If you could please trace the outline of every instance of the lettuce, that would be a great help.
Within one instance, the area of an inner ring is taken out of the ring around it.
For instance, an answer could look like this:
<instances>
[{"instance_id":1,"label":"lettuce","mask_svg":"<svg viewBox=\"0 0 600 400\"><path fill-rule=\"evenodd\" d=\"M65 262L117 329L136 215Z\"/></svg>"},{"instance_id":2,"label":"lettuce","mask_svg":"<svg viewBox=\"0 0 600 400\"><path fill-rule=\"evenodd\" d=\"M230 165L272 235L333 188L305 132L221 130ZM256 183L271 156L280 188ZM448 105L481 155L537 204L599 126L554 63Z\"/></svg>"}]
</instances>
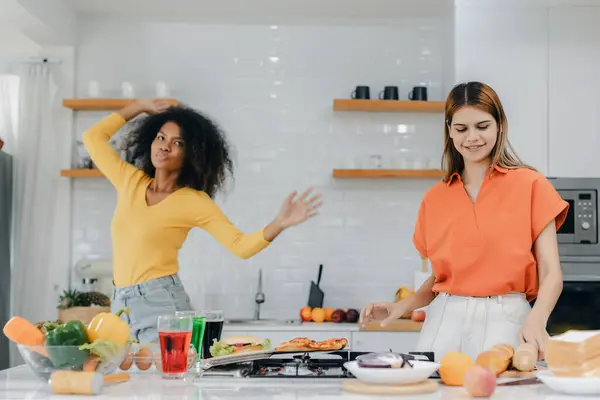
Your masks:
<instances>
[{"instance_id":1,"label":"lettuce","mask_svg":"<svg viewBox=\"0 0 600 400\"><path fill-rule=\"evenodd\" d=\"M225 345L215 339L213 339L213 344L209 349L210 354L214 357L223 356L232 354L235 347L230 345Z\"/></svg>"},{"instance_id":2,"label":"lettuce","mask_svg":"<svg viewBox=\"0 0 600 400\"><path fill-rule=\"evenodd\" d=\"M107 366L115 362L118 362L122 351L127 351L129 346L125 350L116 343L109 340L96 339L94 342L84 344L79 346L79 350L89 350L90 354L96 355L98 357L99 363L96 369L98 371L102 371Z\"/></svg>"},{"instance_id":3,"label":"lettuce","mask_svg":"<svg viewBox=\"0 0 600 400\"><path fill-rule=\"evenodd\" d=\"M263 347L264 350L271 350L272 348L272 347L271 343L269 339L264 339L262 343L261 343Z\"/></svg>"}]
</instances>

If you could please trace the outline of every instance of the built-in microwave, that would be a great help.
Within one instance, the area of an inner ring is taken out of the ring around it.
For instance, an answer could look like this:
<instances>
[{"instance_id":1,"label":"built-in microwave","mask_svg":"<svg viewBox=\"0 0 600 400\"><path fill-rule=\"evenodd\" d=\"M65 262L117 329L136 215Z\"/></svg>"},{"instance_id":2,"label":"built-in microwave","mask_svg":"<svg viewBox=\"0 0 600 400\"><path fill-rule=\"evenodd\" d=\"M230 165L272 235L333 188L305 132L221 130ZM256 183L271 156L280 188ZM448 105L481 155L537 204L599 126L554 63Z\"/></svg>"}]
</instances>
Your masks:
<instances>
[{"instance_id":1,"label":"built-in microwave","mask_svg":"<svg viewBox=\"0 0 600 400\"><path fill-rule=\"evenodd\" d=\"M569 209L564 223L557 232L560 259L565 280L600 280L600 242L598 221L600 186L600 178L583 178L549 177L549 180L562 198L569 203Z\"/></svg>"},{"instance_id":2,"label":"built-in microwave","mask_svg":"<svg viewBox=\"0 0 600 400\"><path fill-rule=\"evenodd\" d=\"M600 329L600 319L596 317L600 311L600 250L598 220L600 188L600 178L565 178L548 178L561 197L569 203L569 210L564 223L557 232L560 261L563 275L563 290L549 319L547 326L548 332L552 335L560 334L569 329Z\"/></svg>"}]
</instances>

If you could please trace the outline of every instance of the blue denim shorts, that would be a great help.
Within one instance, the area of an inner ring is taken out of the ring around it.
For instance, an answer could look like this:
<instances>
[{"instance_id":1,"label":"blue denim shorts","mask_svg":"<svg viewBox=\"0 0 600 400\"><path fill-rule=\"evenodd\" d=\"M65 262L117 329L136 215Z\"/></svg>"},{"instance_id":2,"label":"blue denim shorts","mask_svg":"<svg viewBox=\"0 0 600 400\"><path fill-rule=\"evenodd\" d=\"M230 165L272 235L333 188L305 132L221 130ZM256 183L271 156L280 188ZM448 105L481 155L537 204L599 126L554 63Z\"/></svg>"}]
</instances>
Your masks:
<instances>
[{"instance_id":1,"label":"blue denim shorts","mask_svg":"<svg viewBox=\"0 0 600 400\"><path fill-rule=\"evenodd\" d=\"M194 309L179 277L176 274L155 279L139 284L120 288L114 287L111 306L111 312L116 312L125 307L130 308L129 315L123 314L122 318L126 318L130 324L131 334L141 343L158 343L157 319L160 315L172 315L178 311L190 311Z\"/></svg>"}]
</instances>

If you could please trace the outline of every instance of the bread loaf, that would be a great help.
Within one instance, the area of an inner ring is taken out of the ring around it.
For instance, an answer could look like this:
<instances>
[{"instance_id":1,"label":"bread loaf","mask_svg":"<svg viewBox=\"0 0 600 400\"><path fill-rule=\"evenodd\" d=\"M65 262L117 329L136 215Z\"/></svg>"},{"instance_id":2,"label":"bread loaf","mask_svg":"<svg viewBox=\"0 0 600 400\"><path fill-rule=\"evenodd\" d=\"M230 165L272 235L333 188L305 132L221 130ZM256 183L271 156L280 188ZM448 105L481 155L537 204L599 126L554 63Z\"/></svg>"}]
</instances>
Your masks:
<instances>
[{"instance_id":1,"label":"bread loaf","mask_svg":"<svg viewBox=\"0 0 600 400\"><path fill-rule=\"evenodd\" d=\"M477 358L475 364L484 368L486 368L493 372L498 376L507 370L511 363L512 356L514 353L512 346L504 344L500 344L492 347L490 350L480 353Z\"/></svg>"},{"instance_id":2,"label":"bread loaf","mask_svg":"<svg viewBox=\"0 0 600 400\"><path fill-rule=\"evenodd\" d=\"M533 345L529 343L522 343L517 349L513 358L512 364L517 370L526 372L534 370L537 362L538 356L538 352L537 348Z\"/></svg>"}]
</instances>

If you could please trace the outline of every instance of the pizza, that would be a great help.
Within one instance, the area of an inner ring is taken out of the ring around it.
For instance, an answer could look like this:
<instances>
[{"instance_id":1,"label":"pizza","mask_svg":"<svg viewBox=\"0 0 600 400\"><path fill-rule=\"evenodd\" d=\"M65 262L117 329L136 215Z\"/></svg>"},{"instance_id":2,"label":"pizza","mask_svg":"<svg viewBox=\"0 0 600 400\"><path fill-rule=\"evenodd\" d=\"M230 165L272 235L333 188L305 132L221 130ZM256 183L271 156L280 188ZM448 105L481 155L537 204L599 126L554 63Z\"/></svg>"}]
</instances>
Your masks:
<instances>
[{"instance_id":1,"label":"pizza","mask_svg":"<svg viewBox=\"0 0 600 400\"><path fill-rule=\"evenodd\" d=\"M316 341L303 337L299 337L283 343L276 347L275 351L299 352L302 351L327 351L340 350L346 347L348 343L348 340L344 338L332 338L321 341Z\"/></svg>"}]
</instances>

